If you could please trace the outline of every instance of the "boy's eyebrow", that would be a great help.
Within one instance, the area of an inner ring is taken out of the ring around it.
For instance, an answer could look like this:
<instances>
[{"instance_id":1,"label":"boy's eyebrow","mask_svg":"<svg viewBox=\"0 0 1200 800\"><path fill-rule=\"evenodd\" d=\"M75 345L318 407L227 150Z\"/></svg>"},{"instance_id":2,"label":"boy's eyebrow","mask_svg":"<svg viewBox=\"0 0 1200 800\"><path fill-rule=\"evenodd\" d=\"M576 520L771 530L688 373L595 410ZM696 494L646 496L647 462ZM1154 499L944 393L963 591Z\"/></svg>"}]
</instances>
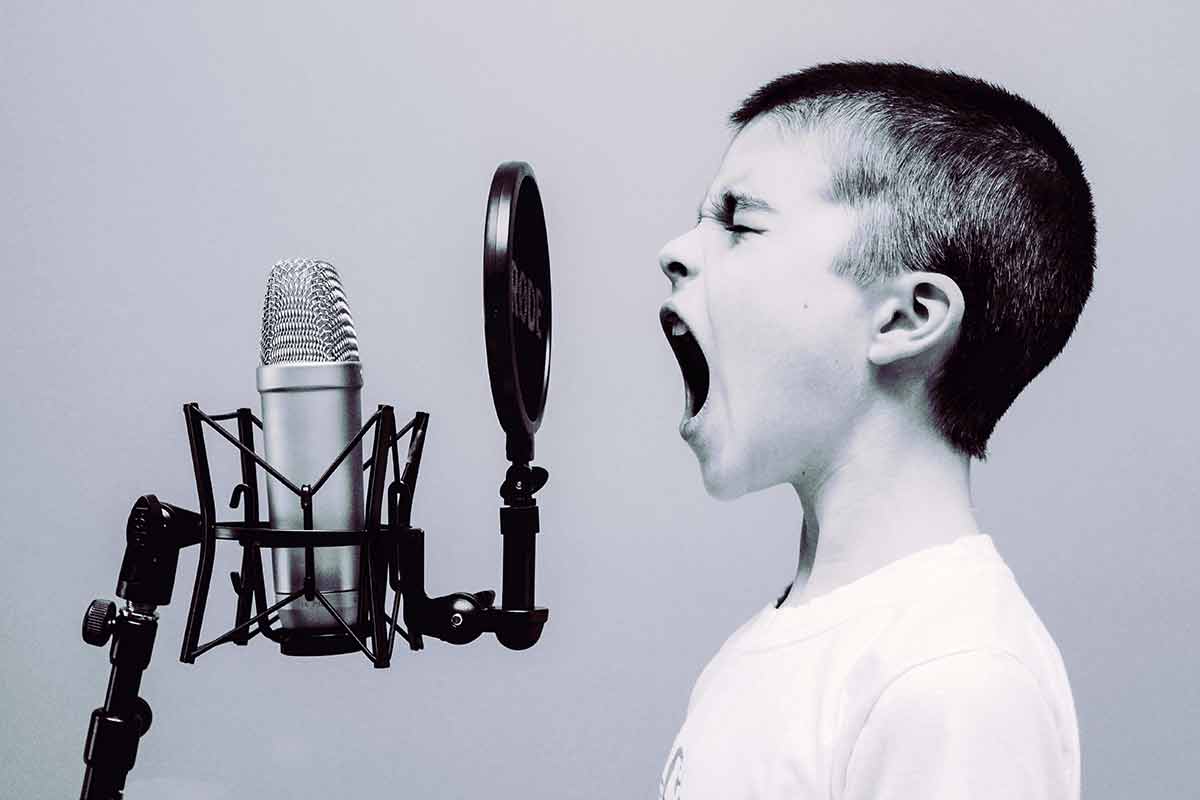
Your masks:
<instances>
[{"instance_id":1,"label":"boy's eyebrow","mask_svg":"<svg viewBox=\"0 0 1200 800\"><path fill-rule=\"evenodd\" d=\"M727 220L731 219L737 211L759 211L771 213L777 211L766 200L742 191L734 189L725 189L718 198L708 197L703 201L697 211L697 222L703 217L705 212L718 219Z\"/></svg>"}]
</instances>

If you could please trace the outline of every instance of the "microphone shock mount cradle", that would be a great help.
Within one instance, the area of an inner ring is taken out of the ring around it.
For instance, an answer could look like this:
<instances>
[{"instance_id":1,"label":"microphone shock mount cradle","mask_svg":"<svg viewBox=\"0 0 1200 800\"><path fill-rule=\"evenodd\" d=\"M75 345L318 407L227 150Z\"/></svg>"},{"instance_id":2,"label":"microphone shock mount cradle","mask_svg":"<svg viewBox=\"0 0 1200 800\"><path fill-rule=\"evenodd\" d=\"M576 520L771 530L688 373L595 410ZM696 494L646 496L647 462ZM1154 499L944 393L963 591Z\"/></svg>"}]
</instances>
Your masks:
<instances>
[{"instance_id":1,"label":"microphone shock mount cradle","mask_svg":"<svg viewBox=\"0 0 1200 800\"><path fill-rule=\"evenodd\" d=\"M502 607L494 607L495 591L459 592L429 598L424 585L424 532L409 522L428 418L422 411L397 432L393 407L382 405L315 484L296 487L254 450L254 428L263 424L248 408L210 417L193 402L183 408L200 503L199 513L159 501L153 494L140 497L131 508L116 593L127 602L122 609L110 600L94 600L84 615L82 634L86 643L102 647L110 642L110 675L104 705L92 712L84 753L86 768L81 800L120 798L127 773L133 768L139 740L151 726L151 706L138 695L142 674L150 662L157 629L157 607L170 603L181 549L200 544L200 556L179 660L187 664L219 645L231 642L242 647L259 634L279 644L285 655L327 655L359 651L378 669L389 667L397 632L413 651L423 649L425 635L461 646L490 631L508 649L523 650L538 642L549 609L534 606L535 535L540 527L535 494L549 479L545 468L512 462L501 485L500 531L503 536ZM311 507L323 483L373 428L372 455L363 467L367 472L366 525L363 530L313 530ZM359 617L352 621L344 620L315 586L314 549L347 544L361 547ZM199 642L218 540L233 540L242 546L241 570L229 574L237 600L234 628L208 642ZM243 508L242 522L216 522L214 497L203 429L207 425L239 450L242 480L234 487L230 506ZM262 560L263 547L304 547L305 557L304 587L268 607ZM259 516L258 467L297 494L306 522L303 530L272 529ZM301 598L320 601L339 625L339 630L315 633L274 627L273 613ZM401 470L397 442L409 433L408 457ZM233 419L238 424L236 438L220 424ZM394 593L389 614L385 603L388 585ZM403 628L398 616L403 600ZM387 483L389 460L393 479Z\"/></svg>"}]
</instances>

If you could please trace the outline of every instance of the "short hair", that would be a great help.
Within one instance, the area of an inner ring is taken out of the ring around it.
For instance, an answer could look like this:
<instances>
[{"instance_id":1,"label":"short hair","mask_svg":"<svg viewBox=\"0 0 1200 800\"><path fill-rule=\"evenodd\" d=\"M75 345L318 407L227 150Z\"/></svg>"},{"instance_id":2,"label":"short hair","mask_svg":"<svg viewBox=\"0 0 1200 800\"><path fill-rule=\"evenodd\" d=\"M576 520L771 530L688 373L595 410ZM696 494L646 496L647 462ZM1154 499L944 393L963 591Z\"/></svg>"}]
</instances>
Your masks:
<instances>
[{"instance_id":1,"label":"short hair","mask_svg":"<svg viewBox=\"0 0 1200 800\"><path fill-rule=\"evenodd\" d=\"M897 63L844 62L819 65L772 81L751 94L729 118L737 131L766 114L796 131L816 133L827 148L833 175L828 191L830 199L856 208L863 220L835 268L864 284L911 270L939 272L953 278L963 292L966 307L958 340L928 384L931 413L940 432L958 449L982 460L995 425L1024 387L1063 349L1093 286L1096 229L1091 193L1078 156L1052 121L1027 101L999 87L974 78Z\"/></svg>"}]
</instances>

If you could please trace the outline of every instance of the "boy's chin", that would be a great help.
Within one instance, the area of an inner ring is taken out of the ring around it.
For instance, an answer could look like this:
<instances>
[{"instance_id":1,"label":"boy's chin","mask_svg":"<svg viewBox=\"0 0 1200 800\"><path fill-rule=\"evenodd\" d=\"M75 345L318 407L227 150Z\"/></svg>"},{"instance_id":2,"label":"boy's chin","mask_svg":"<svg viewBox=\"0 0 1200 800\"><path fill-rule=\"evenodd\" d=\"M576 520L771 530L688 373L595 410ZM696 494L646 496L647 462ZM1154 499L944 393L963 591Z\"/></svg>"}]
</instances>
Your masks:
<instances>
[{"instance_id":1,"label":"boy's chin","mask_svg":"<svg viewBox=\"0 0 1200 800\"><path fill-rule=\"evenodd\" d=\"M701 466L702 477L707 493L715 499L722 501L729 501L734 500L753 490L748 484L744 471L728 465L702 461Z\"/></svg>"},{"instance_id":2,"label":"boy's chin","mask_svg":"<svg viewBox=\"0 0 1200 800\"><path fill-rule=\"evenodd\" d=\"M764 470L761 464L754 470L743 459L726 457L720 460L709 455L699 459L703 482L707 493L715 499L722 501L730 501L784 483L790 483L783 470L770 471Z\"/></svg>"}]
</instances>

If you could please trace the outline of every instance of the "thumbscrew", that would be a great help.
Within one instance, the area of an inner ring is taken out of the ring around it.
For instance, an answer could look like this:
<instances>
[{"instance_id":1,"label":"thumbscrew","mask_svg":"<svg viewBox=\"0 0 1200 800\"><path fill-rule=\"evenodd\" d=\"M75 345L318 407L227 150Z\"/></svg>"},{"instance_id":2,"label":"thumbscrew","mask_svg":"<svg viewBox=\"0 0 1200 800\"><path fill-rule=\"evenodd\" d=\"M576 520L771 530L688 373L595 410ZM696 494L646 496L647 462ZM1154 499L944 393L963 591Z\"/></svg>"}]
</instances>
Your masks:
<instances>
[{"instance_id":1,"label":"thumbscrew","mask_svg":"<svg viewBox=\"0 0 1200 800\"><path fill-rule=\"evenodd\" d=\"M99 647L106 645L111 637L113 625L116 617L117 607L115 603L109 600L95 599L90 605L84 615L82 627L82 638L86 643Z\"/></svg>"}]
</instances>

